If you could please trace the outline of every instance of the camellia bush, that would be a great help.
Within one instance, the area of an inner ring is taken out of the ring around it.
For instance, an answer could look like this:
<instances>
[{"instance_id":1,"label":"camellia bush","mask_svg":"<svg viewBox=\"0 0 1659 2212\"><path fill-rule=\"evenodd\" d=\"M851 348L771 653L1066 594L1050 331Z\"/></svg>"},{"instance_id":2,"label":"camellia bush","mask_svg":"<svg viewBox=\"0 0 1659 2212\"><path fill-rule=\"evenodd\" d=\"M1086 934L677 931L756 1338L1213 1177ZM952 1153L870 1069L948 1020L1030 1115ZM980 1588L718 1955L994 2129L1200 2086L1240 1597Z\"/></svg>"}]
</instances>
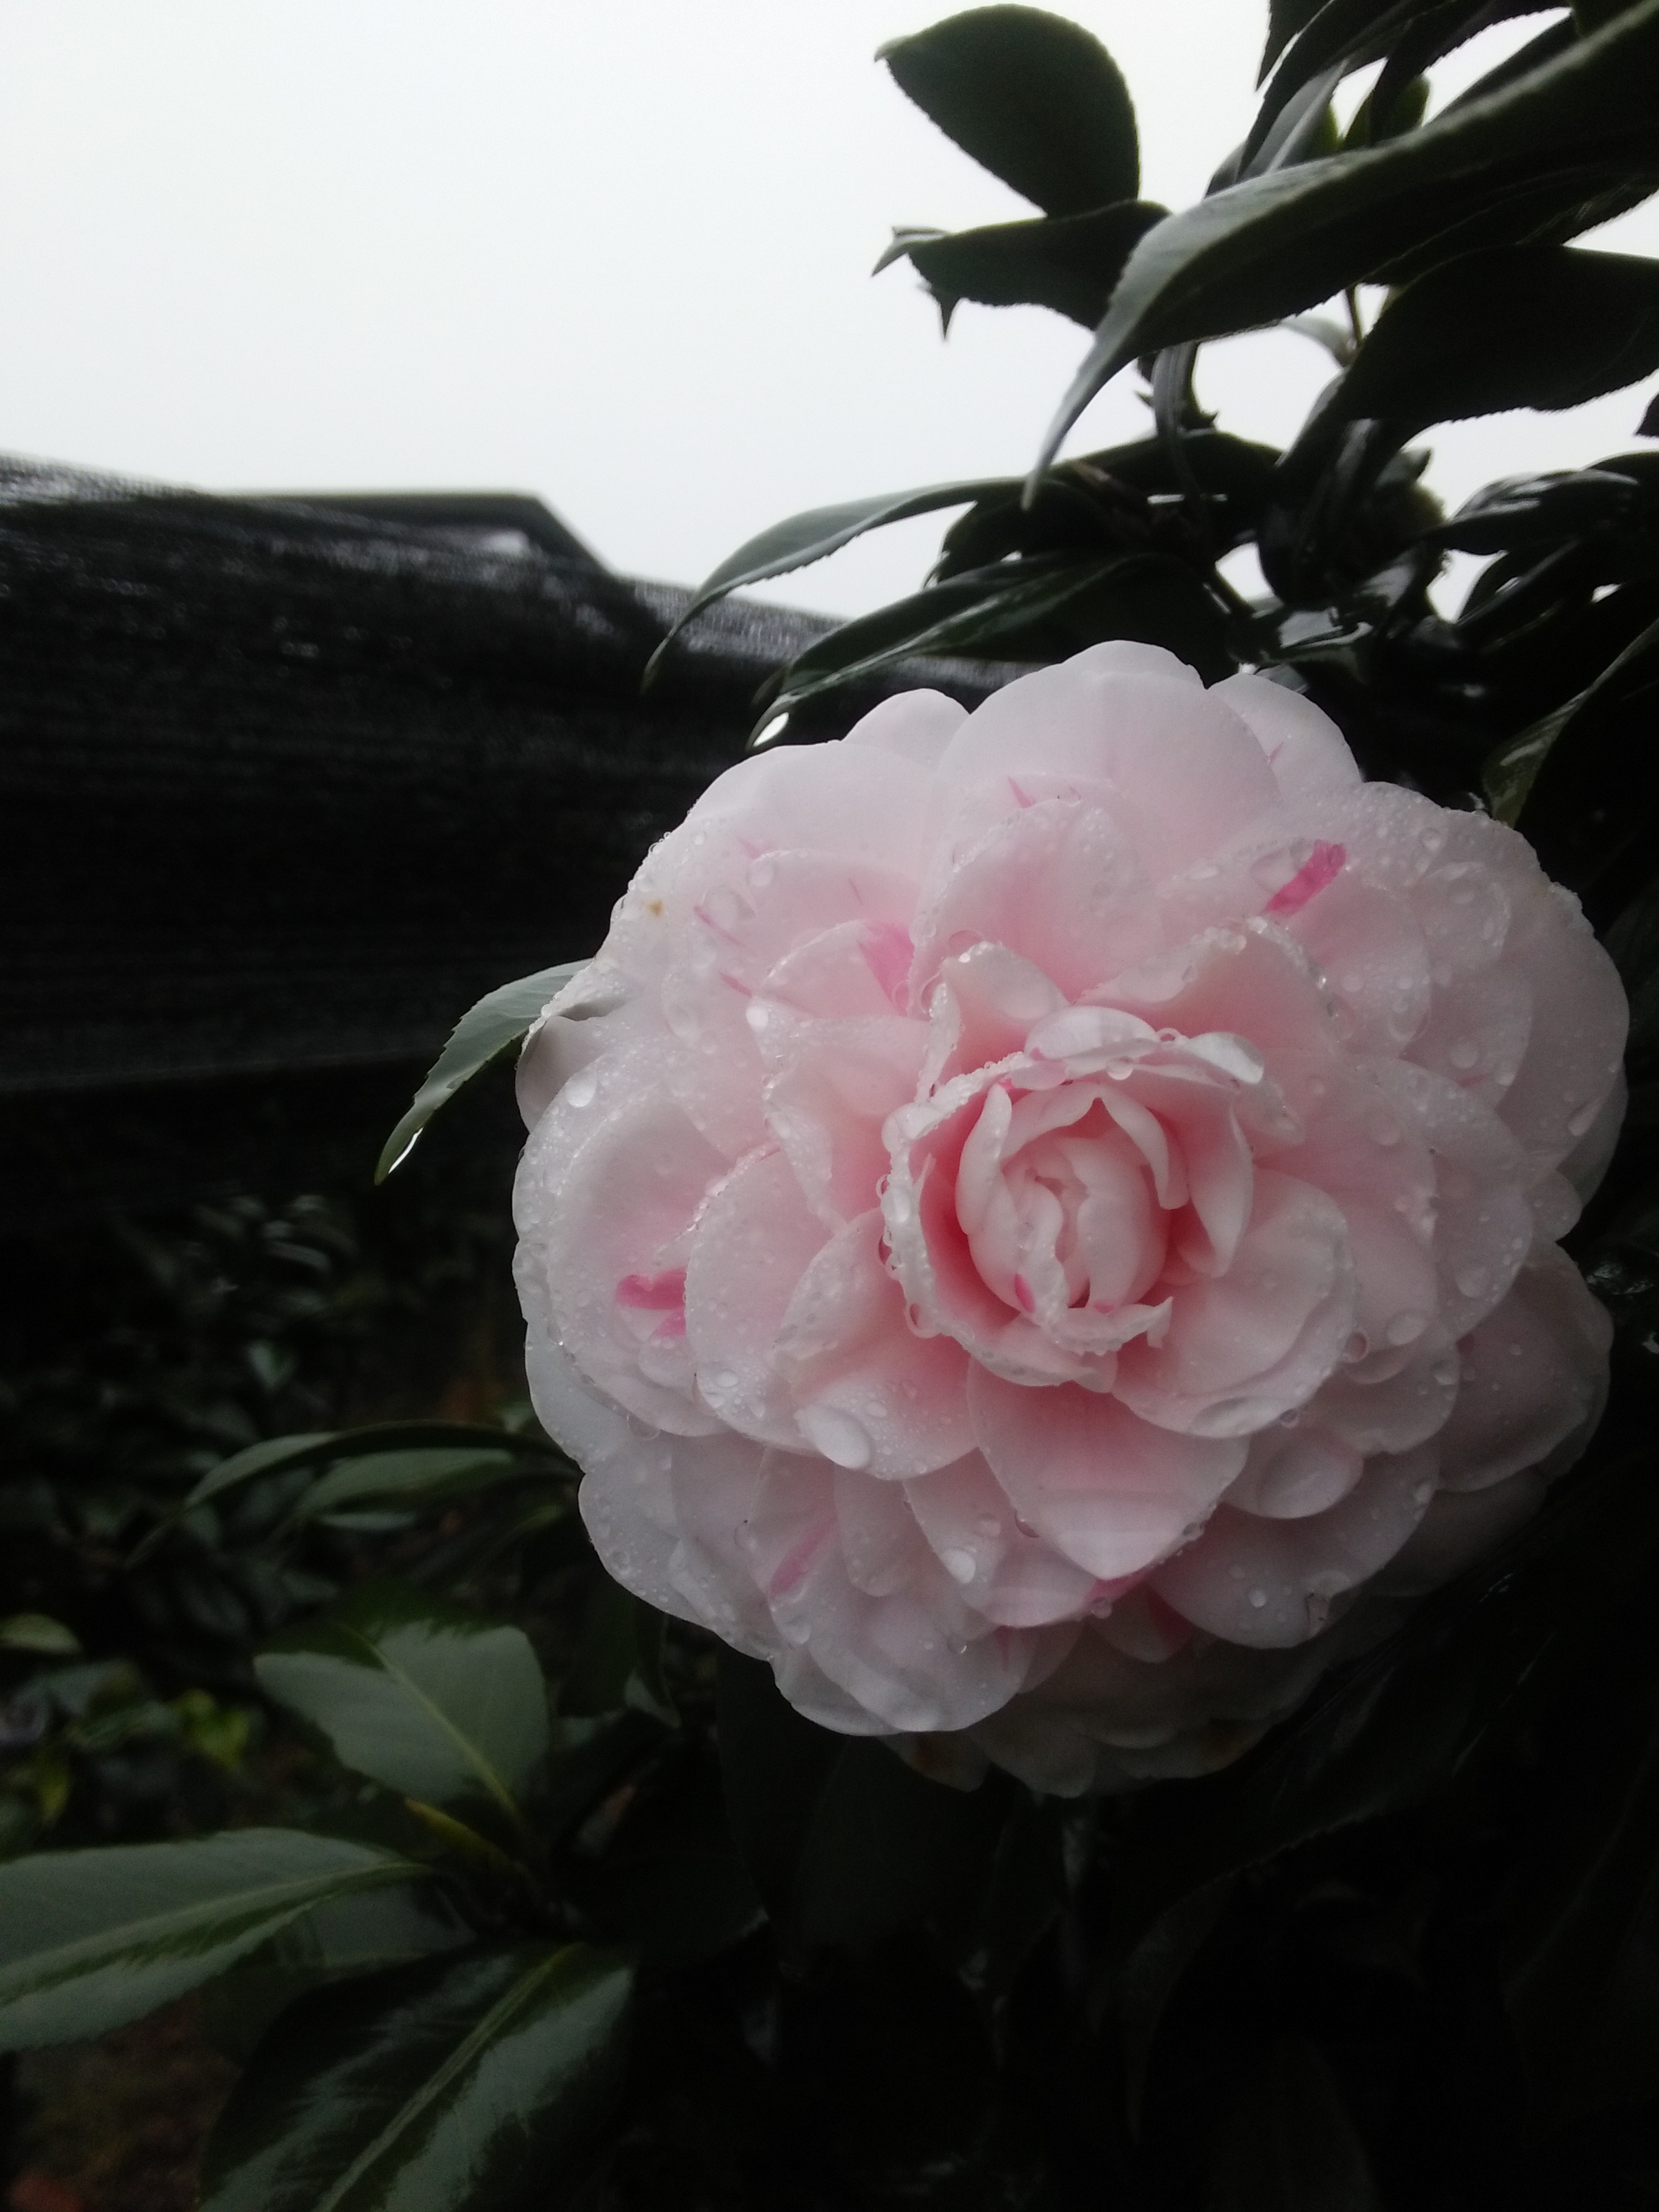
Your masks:
<instances>
[{"instance_id":1,"label":"camellia bush","mask_svg":"<svg viewBox=\"0 0 1659 2212\"><path fill-rule=\"evenodd\" d=\"M300 1592L320 1531L353 1541L343 1593L246 1644L264 1699L326 1754L307 1823L18 1856L0 1869L0 2041L11 2051L96 2036L205 1984L249 2054L206 2154L208 2212L492 2207L1148 2207L1148 2212L1444 2212L1659 2201L1659 868L1655 857L1659 457L1645 448L1493 484L1449 516L1424 484L1425 432L1483 412L1568 408L1659 372L1659 268L1571 242L1659 189L1659 0L1564 10L1432 117L1424 73L1512 8L1463 0L1275 0L1256 123L1189 210L1144 202L1130 94L1091 36L1034 9L982 8L896 43L882 58L917 106L1036 212L964 234L902 229L893 242L939 304L1044 305L1091 334L1030 477L886 494L781 522L723 563L684 617L896 520L949 514L936 568L915 594L821 636L756 700L757 748L647 860L593 961L507 984L466 1015L385 1154L388 1172L453 1091L514 1047L528 1138L516 1194L535 1429L437 1425L280 1437L240 1449L143 1540L136 1576L208 1551ZM1195 397L1203 343L1280 324L1328 350L1334 377L1286 451L1219 428ZM917 656L1006 665L971 715L944 689L899 692L829 744L837 694ZM1097 391L1138 368L1152 417L1143 440L1060 461L1060 442ZM1483 563L1455 616L1429 596L1454 551ZM1344 130L1332 100L1364 69L1376 74Z\"/></svg>"}]
</instances>

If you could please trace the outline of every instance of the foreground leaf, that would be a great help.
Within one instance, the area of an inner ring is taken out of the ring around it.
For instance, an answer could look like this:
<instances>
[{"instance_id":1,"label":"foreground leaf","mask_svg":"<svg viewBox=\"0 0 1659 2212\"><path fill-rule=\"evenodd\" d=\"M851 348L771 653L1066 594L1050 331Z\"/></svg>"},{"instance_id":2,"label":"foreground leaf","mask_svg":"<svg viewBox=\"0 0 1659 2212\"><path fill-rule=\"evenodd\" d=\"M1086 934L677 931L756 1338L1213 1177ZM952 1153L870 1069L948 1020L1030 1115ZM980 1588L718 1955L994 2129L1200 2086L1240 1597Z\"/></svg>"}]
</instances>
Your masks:
<instances>
[{"instance_id":1,"label":"foreground leaf","mask_svg":"<svg viewBox=\"0 0 1659 2212\"><path fill-rule=\"evenodd\" d=\"M520 1799L544 1759L550 1737L546 1689L534 1652L520 1629L492 1624L421 1592L381 1584L360 1591L331 1613L289 1631L255 1659L256 1672L268 1693L322 1731L343 1765L403 1794L457 1813L491 1813L517 1833L525 1828Z\"/></svg>"},{"instance_id":2,"label":"foreground leaf","mask_svg":"<svg viewBox=\"0 0 1659 2212\"><path fill-rule=\"evenodd\" d=\"M1642 379L1659 366L1659 263L1636 257L1549 246L1495 249L1466 256L1415 281L1390 300L1338 390L1333 412L1345 417L1389 417L1405 438L1435 422L1523 407L1553 410L1575 406Z\"/></svg>"},{"instance_id":3,"label":"foreground leaf","mask_svg":"<svg viewBox=\"0 0 1659 2212\"><path fill-rule=\"evenodd\" d=\"M1079 25L1036 9L1007 5L975 9L884 46L878 54L906 94L966 153L1050 216L1070 215L1136 198L1139 187L1139 151L1133 106L1121 76L1103 46Z\"/></svg>"},{"instance_id":4,"label":"foreground leaf","mask_svg":"<svg viewBox=\"0 0 1659 2212\"><path fill-rule=\"evenodd\" d=\"M490 991L462 1017L407 1110L387 1139L376 1167L375 1182L381 1182L405 1160L427 1124L454 1092L524 1036L556 992L586 963L574 961L519 979Z\"/></svg>"},{"instance_id":5,"label":"foreground leaf","mask_svg":"<svg viewBox=\"0 0 1659 2212\"><path fill-rule=\"evenodd\" d=\"M1085 405L1122 367L1148 351L1255 327L1312 307L1493 209L1509 209L1515 239L1537 235L1581 208L1584 224L1600 218L1597 196L1639 183L1645 191L1659 179L1659 137L1649 88L1659 52L1659 0L1643 0L1609 25L1509 87L1450 110L1410 136L1382 146L1260 176L1216 194L1155 228L1132 253L1108 314L1043 442L1036 472L1045 468Z\"/></svg>"},{"instance_id":6,"label":"foreground leaf","mask_svg":"<svg viewBox=\"0 0 1659 2212\"><path fill-rule=\"evenodd\" d=\"M732 592L826 558L868 531L952 507L969 505L986 496L1018 492L1015 478L951 483L898 495L884 495L802 513L776 523L743 544L706 578L653 655L644 678L649 684L679 633L703 610Z\"/></svg>"},{"instance_id":7,"label":"foreground leaf","mask_svg":"<svg viewBox=\"0 0 1659 2212\"><path fill-rule=\"evenodd\" d=\"M963 656L1008 660L1060 659L1103 638L1123 637L1165 646L1212 681L1233 672L1221 612L1192 571L1159 555L1112 555L1102 556L1040 556L961 574L837 628L790 663L763 723L815 697L911 657Z\"/></svg>"},{"instance_id":8,"label":"foreground leaf","mask_svg":"<svg viewBox=\"0 0 1659 2212\"><path fill-rule=\"evenodd\" d=\"M0 2051L94 2037L157 2008L216 1974L325 1901L392 1883L424 1880L426 1869L384 1850L300 1831L252 1829L200 1840L49 1853L0 1865Z\"/></svg>"},{"instance_id":9,"label":"foreground leaf","mask_svg":"<svg viewBox=\"0 0 1659 2212\"><path fill-rule=\"evenodd\" d=\"M301 2002L276 2023L233 2094L210 2144L204 2179L203 2212L489 2212L523 2203L528 2189L560 2202L559 2160L605 2116L619 2081L632 1972L614 1954L526 1943L384 1975Z\"/></svg>"},{"instance_id":10,"label":"foreground leaf","mask_svg":"<svg viewBox=\"0 0 1659 2212\"><path fill-rule=\"evenodd\" d=\"M1036 305L1050 308L1091 329L1101 320L1132 247L1168 212L1157 204L1131 201L1073 216L988 226L952 234L900 233L877 269L907 257L928 287L947 326L956 303L964 300L993 306Z\"/></svg>"}]
</instances>

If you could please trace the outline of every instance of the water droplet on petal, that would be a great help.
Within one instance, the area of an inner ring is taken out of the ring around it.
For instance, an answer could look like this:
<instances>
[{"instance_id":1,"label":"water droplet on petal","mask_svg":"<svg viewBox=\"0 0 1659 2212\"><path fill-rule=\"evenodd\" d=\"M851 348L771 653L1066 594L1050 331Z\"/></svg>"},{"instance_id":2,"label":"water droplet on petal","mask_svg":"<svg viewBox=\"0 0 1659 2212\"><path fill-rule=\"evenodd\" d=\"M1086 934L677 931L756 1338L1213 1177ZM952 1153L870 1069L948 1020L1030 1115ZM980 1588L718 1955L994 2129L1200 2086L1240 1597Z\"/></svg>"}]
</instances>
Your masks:
<instances>
[{"instance_id":1,"label":"water droplet on petal","mask_svg":"<svg viewBox=\"0 0 1659 2212\"><path fill-rule=\"evenodd\" d=\"M1266 1590L1258 1586L1251 1589L1248 1593L1248 1601L1253 1608L1261 1609L1266 1607L1267 1601L1267 1595Z\"/></svg>"},{"instance_id":2,"label":"water droplet on petal","mask_svg":"<svg viewBox=\"0 0 1659 2212\"><path fill-rule=\"evenodd\" d=\"M1478 1062L1480 1056L1479 1046L1472 1040L1463 1039L1454 1044L1449 1050L1449 1058L1453 1066L1464 1071L1473 1069Z\"/></svg>"},{"instance_id":3,"label":"water droplet on petal","mask_svg":"<svg viewBox=\"0 0 1659 2212\"><path fill-rule=\"evenodd\" d=\"M579 1109L591 1104L598 1090L598 1074L592 1067L579 1070L563 1087L563 1097L569 1105Z\"/></svg>"},{"instance_id":4,"label":"water droplet on petal","mask_svg":"<svg viewBox=\"0 0 1659 2212\"><path fill-rule=\"evenodd\" d=\"M1342 1356L1345 1362L1353 1364L1364 1359L1370 1351L1370 1340L1363 1330L1355 1330L1345 1346Z\"/></svg>"},{"instance_id":5,"label":"water droplet on petal","mask_svg":"<svg viewBox=\"0 0 1659 2212\"><path fill-rule=\"evenodd\" d=\"M1566 1127L1570 1133L1576 1138L1584 1136L1595 1121L1598 1109L1594 1103L1581 1107L1568 1118Z\"/></svg>"},{"instance_id":6,"label":"water droplet on petal","mask_svg":"<svg viewBox=\"0 0 1659 2212\"><path fill-rule=\"evenodd\" d=\"M958 1584L966 1585L974 1580L977 1569L977 1563L973 1553L963 1548L951 1547L944 1550L940 1554L941 1562L951 1577Z\"/></svg>"},{"instance_id":7,"label":"water droplet on petal","mask_svg":"<svg viewBox=\"0 0 1659 2212\"><path fill-rule=\"evenodd\" d=\"M1427 1316L1411 1310L1402 1310L1393 1317L1387 1325L1385 1334L1389 1344L1397 1347L1410 1344L1422 1334L1427 1325Z\"/></svg>"},{"instance_id":8,"label":"water droplet on petal","mask_svg":"<svg viewBox=\"0 0 1659 2212\"><path fill-rule=\"evenodd\" d=\"M1468 1265L1455 1270L1454 1278L1457 1290L1465 1297L1473 1298L1483 1296L1488 1289L1490 1279L1489 1269L1480 1265Z\"/></svg>"},{"instance_id":9,"label":"water droplet on petal","mask_svg":"<svg viewBox=\"0 0 1659 2212\"><path fill-rule=\"evenodd\" d=\"M801 1408L797 1414L798 1424L811 1443L835 1464L854 1471L867 1466L872 1455L872 1439L859 1422L840 1409L823 1403Z\"/></svg>"}]
</instances>

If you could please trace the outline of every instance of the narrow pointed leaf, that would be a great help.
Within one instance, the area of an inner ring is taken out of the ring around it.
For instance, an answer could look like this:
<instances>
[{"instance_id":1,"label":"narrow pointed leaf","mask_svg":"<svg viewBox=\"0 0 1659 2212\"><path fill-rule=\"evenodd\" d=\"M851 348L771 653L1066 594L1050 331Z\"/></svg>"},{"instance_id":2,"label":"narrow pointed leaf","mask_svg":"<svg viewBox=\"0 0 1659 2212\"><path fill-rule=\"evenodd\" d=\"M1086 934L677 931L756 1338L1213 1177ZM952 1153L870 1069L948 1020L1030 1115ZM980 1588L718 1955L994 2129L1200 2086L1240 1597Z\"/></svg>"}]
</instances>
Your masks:
<instances>
[{"instance_id":1,"label":"narrow pointed leaf","mask_svg":"<svg viewBox=\"0 0 1659 2212\"><path fill-rule=\"evenodd\" d=\"M527 1638L515 1627L491 1624L425 1594L385 1583L360 1590L332 1612L287 1632L254 1660L266 1692L323 1732L342 1764L398 1792L461 1815L476 1814L521 1832L521 1798L543 1764L549 1741L548 1701L541 1670Z\"/></svg>"},{"instance_id":2,"label":"narrow pointed leaf","mask_svg":"<svg viewBox=\"0 0 1659 2212\"><path fill-rule=\"evenodd\" d=\"M1168 211L1155 204L1131 201L1078 215L989 226L957 234L913 238L899 246L933 293L947 320L953 306L963 300L992 306L1036 305L1048 307L1092 330L1102 318L1131 249Z\"/></svg>"},{"instance_id":3,"label":"narrow pointed leaf","mask_svg":"<svg viewBox=\"0 0 1659 2212\"><path fill-rule=\"evenodd\" d=\"M584 963L568 963L507 983L486 994L461 1019L382 1150L376 1169L375 1182L382 1182L404 1160L430 1119L457 1091L525 1035L552 997Z\"/></svg>"},{"instance_id":4,"label":"narrow pointed leaf","mask_svg":"<svg viewBox=\"0 0 1659 2212\"><path fill-rule=\"evenodd\" d=\"M883 495L799 514L773 525L741 546L707 577L652 657L645 675L648 684L677 636L700 612L726 594L825 558L870 530L1019 489L1016 479L951 483L900 495Z\"/></svg>"},{"instance_id":5,"label":"narrow pointed leaf","mask_svg":"<svg viewBox=\"0 0 1659 2212\"><path fill-rule=\"evenodd\" d=\"M1139 153L1133 106L1121 74L1103 46L1079 25L1033 8L1010 5L976 9L884 46L879 54L906 94L966 153L1050 216L1068 215L1136 198L1139 188Z\"/></svg>"},{"instance_id":6,"label":"narrow pointed leaf","mask_svg":"<svg viewBox=\"0 0 1659 2212\"><path fill-rule=\"evenodd\" d=\"M1338 291L1494 212L1513 225L1511 239L1570 234L1576 210L1589 223L1610 190L1650 191L1659 177L1659 124L1648 88L1659 58L1659 0L1642 0L1626 15L1506 88L1450 111L1402 140L1253 179L1219 192L1152 229L1132 253L1109 311L1042 447L1039 473L1086 404L1119 369L1147 351L1257 326L1316 306Z\"/></svg>"},{"instance_id":7,"label":"narrow pointed leaf","mask_svg":"<svg viewBox=\"0 0 1659 2212\"><path fill-rule=\"evenodd\" d=\"M632 1972L618 1957L581 1947L523 1943L388 1974L304 2001L281 2019L255 2054L217 2125L205 2160L202 2212L503 2212L525 2202L527 2185L547 2203L562 2202L561 2160L606 2116L619 2083Z\"/></svg>"},{"instance_id":8,"label":"narrow pointed leaf","mask_svg":"<svg viewBox=\"0 0 1659 2212\"><path fill-rule=\"evenodd\" d=\"M1232 672L1220 613L1193 573L1158 556L1112 555L1105 556L1040 556L963 574L842 626L811 647L789 666L765 720L787 713L806 701L911 656L963 656L1009 660L1057 659L1103 638L1120 636L1165 645L1212 679Z\"/></svg>"},{"instance_id":9,"label":"narrow pointed leaf","mask_svg":"<svg viewBox=\"0 0 1659 2212\"><path fill-rule=\"evenodd\" d=\"M94 2037L154 2009L212 1977L324 1902L392 1883L424 1880L427 1870L411 1862L360 1844L287 1829L248 1829L205 1839L42 1854L0 1865L0 2051Z\"/></svg>"},{"instance_id":10,"label":"narrow pointed leaf","mask_svg":"<svg viewBox=\"0 0 1659 2212\"><path fill-rule=\"evenodd\" d=\"M302 1522L371 1501L397 1501L428 1504L464 1496L538 1472L537 1460L544 1460L557 1468L561 1456L550 1449L534 1457L508 1449L505 1438L502 1445L427 1446L367 1454L351 1458L319 1477L295 1507L293 1518Z\"/></svg>"}]
</instances>

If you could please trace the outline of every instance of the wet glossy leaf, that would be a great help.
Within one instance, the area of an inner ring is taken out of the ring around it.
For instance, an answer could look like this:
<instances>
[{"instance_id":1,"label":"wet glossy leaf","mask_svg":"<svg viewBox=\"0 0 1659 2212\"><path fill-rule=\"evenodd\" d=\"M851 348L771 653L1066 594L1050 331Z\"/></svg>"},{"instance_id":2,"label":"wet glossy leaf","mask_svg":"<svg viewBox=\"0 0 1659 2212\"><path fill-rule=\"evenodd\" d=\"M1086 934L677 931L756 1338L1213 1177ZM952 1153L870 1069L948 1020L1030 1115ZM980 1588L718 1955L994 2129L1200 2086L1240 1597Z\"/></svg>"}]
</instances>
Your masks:
<instances>
[{"instance_id":1,"label":"wet glossy leaf","mask_svg":"<svg viewBox=\"0 0 1659 2212\"><path fill-rule=\"evenodd\" d=\"M546 1689L534 1652L520 1629L491 1624L422 1592L383 1584L360 1590L333 1612L286 1632L255 1659L256 1671L266 1692L321 1730L343 1764L400 1793L465 1815L471 1810L521 1830L523 1795L538 1778L550 1739Z\"/></svg>"},{"instance_id":2,"label":"wet glossy leaf","mask_svg":"<svg viewBox=\"0 0 1659 2212\"><path fill-rule=\"evenodd\" d=\"M373 1469L396 1455L404 1461L403 1495L419 1493L424 1470L441 1483L447 1470L445 1462L422 1455L459 1453L478 1456L508 1455L520 1462L559 1462L563 1456L541 1435L524 1436L482 1425L434 1421L371 1425L356 1430L291 1436L265 1440L231 1456L204 1476L179 1509L181 1515L268 1475L331 1467L339 1474L322 1478L333 1501L343 1502L351 1493L352 1466L368 1463L368 1495L379 1480ZM148 1544L135 1557L143 1557Z\"/></svg>"},{"instance_id":3,"label":"wet glossy leaf","mask_svg":"<svg viewBox=\"0 0 1659 2212\"><path fill-rule=\"evenodd\" d=\"M406 1158L428 1121L459 1089L521 1038L555 994L584 963L574 962L550 968L500 987L486 994L460 1018L440 1055L385 1145L376 1167L375 1181L382 1181Z\"/></svg>"},{"instance_id":4,"label":"wet glossy leaf","mask_svg":"<svg viewBox=\"0 0 1659 2212\"><path fill-rule=\"evenodd\" d=\"M984 496L1018 493L1017 479L967 481L930 487L904 494L879 495L799 514L772 526L741 546L706 578L653 654L645 674L648 684L678 634L704 609L727 593L823 559L871 530L954 507L969 505Z\"/></svg>"},{"instance_id":5,"label":"wet glossy leaf","mask_svg":"<svg viewBox=\"0 0 1659 2212\"><path fill-rule=\"evenodd\" d=\"M934 296L947 326L956 304L964 300L993 306L1036 305L1051 308L1091 330L1102 318L1131 249L1168 211L1153 203L1129 202L1076 216L1000 224L955 234L899 234L878 268L907 257Z\"/></svg>"},{"instance_id":6,"label":"wet glossy leaf","mask_svg":"<svg viewBox=\"0 0 1659 2212\"><path fill-rule=\"evenodd\" d=\"M1031 660L1062 658L1103 638L1125 637L1164 645L1212 680L1232 671L1223 615L1193 572L1160 556L1142 555L1093 556L1040 556L962 574L838 628L791 662L763 717L763 725L811 699L909 657L964 655L993 659Z\"/></svg>"},{"instance_id":7,"label":"wet glossy leaf","mask_svg":"<svg viewBox=\"0 0 1659 2212\"><path fill-rule=\"evenodd\" d=\"M1419 279L1392 296L1334 397L1329 417L1384 416L1397 424L1401 441L1430 424L1520 407L1552 410L1577 405L1644 377L1659 366L1659 264L1642 258L1548 246L1501 248L1466 256Z\"/></svg>"},{"instance_id":8,"label":"wet glossy leaf","mask_svg":"<svg viewBox=\"0 0 1659 2212\"><path fill-rule=\"evenodd\" d=\"M1125 364L1153 349L1255 326L1312 307L1489 210L1502 213L1516 240L1537 235L1584 212L1586 222L1598 219L1597 194L1659 180L1659 145L1646 88L1659 50L1659 0L1642 3L1514 84L1448 112L1415 133L1382 147L1257 177L1219 192L1152 229L1132 253L1108 314L1042 444L1040 471L1089 399Z\"/></svg>"},{"instance_id":9,"label":"wet glossy leaf","mask_svg":"<svg viewBox=\"0 0 1659 2212\"><path fill-rule=\"evenodd\" d=\"M1103 46L1080 26L1042 10L1021 6L994 6L972 9L884 46L878 54L908 96L966 153L1050 216L1070 215L1136 198L1139 188L1139 153L1133 106L1121 74Z\"/></svg>"},{"instance_id":10,"label":"wet glossy leaf","mask_svg":"<svg viewBox=\"0 0 1659 2212\"><path fill-rule=\"evenodd\" d=\"M621 1960L583 1947L523 1943L390 1974L302 2002L276 2025L233 2094L210 2145L204 2179L203 2212L501 2212L523 2203L528 2184L552 2200L560 2195L559 2162L582 2136L603 2121L619 2083L632 1973Z\"/></svg>"},{"instance_id":11,"label":"wet glossy leaf","mask_svg":"<svg viewBox=\"0 0 1659 2212\"><path fill-rule=\"evenodd\" d=\"M323 1903L364 1890L426 1878L427 1869L388 1851L297 1831L251 1828L198 1841L131 1845L44 1854L0 1866L0 2049L13 2050L97 2035L154 2009L216 1974Z\"/></svg>"}]
</instances>

